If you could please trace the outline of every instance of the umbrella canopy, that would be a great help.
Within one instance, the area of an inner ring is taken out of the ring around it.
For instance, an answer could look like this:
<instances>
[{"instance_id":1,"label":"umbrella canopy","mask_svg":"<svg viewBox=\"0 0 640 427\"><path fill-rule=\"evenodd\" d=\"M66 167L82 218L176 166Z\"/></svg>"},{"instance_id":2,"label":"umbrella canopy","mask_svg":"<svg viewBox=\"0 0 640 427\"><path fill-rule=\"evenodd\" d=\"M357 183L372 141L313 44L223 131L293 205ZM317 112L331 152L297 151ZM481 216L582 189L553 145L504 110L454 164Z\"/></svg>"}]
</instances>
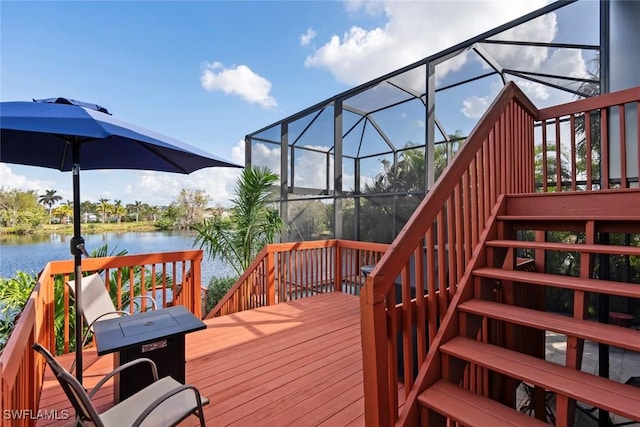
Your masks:
<instances>
[{"instance_id":1,"label":"umbrella canopy","mask_svg":"<svg viewBox=\"0 0 640 427\"><path fill-rule=\"evenodd\" d=\"M239 166L172 138L119 120L108 114L106 109L97 105L60 98L35 102L0 102L0 118L1 136L0 161L4 162L58 169L62 171L71 171L73 167L72 148L75 143L80 144L81 168L85 170L100 169L134 169L186 173L190 173L201 168L222 166L235 167ZM93 105L99 112L88 107Z\"/></svg>"},{"instance_id":2,"label":"umbrella canopy","mask_svg":"<svg viewBox=\"0 0 640 427\"><path fill-rule=\"evenodd\" d=\"M243 167L224 160L177 140L143 128L120 121L109 114L107 109L98 105L65 98L54 98L28 102L0 102L0 162L52 168L62 171L73 171L74 235L71 241L71 252L74 256L75 274L75 298L76 376L82 384L82 328L81 255L86 253L80 230L80 169L121 169L150 170L183 173L187 174L199 169L209 167Z\"/></svg>"}]
</instances>

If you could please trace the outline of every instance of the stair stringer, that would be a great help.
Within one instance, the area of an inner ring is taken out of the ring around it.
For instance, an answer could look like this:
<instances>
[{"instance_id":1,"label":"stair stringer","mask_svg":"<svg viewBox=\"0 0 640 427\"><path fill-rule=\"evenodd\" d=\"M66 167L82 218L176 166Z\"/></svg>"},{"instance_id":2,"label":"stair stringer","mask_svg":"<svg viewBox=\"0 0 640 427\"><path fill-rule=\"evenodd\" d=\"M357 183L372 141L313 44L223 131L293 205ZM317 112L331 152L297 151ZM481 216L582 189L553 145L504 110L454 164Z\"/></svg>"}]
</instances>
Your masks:
<instances>
[{"instance_id":1,"label":"stair stringer","mask_svg":"<svg viewBox=\"0 0 640 427\"><path fill-rule=\"evenodd\" d=\"M499 222L496 217L506 214L506 197L502 194L497 200L487 221L485 229L481 235L459 283L455 294L431 345L425 360L421 365L413 387L407 396L405 404L396 422L396 426L420 426L420 419L418 397L421 393L442 378L442 354L439 350L440 346L461 334L459 318L458 306L474 297L474 281L472 273L475 269L487 266L487 249L485 243L496 238L499 234ZM465 335L472 334L480 328L480 324L466 324L465 329Z\"/></svg>"}]
</instances>

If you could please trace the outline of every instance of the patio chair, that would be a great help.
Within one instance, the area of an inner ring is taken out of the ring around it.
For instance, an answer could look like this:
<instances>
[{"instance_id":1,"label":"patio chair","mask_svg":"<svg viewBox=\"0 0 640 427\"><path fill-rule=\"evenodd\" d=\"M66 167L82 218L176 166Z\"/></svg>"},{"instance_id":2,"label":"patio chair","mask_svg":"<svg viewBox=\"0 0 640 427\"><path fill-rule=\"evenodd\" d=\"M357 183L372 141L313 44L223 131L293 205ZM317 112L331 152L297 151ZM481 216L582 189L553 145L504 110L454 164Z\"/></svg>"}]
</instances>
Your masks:
<instances>
[{"instance_id":1,"label":"patio chair","mask_svg":"<svg viewBox=\"0 0 640 427\"><path fill-rule=\"evenodd\" d=\"M195 386L182 384L169 376L158 379L157 369L155 364L152 360L145 358L136 359L117 368L102 378L93 389L87 392L74 376L58 363L50 352L38 343L34 343L32 348L43 356L74 408L76 413L75 425L103 427L144 426L174 426L191 415L196 415L199 419L201 426L205 426L202 406L209 403L208 399L200 395L199 391ZM154 382L138 392L102 413L98 413L91 400L102 386L115 375L126 369L139 364L150 364L153 375Z\"/></svg>"},{"instance_id":2,"label":"patio chair","mask_svg":"<svg viewBox=\"0 0 640 427\"><path fill-rule=\"evenodd\" d=\"M83 334L82 349L87 343L89 338L93 332L93 326L95 322L129 314L129 312L122 310L117 310L113 303L102 278L97 272L82 278L82 311L83 317L88 326L87 331ZM151 297L147 295L143 295L132 298L129 302L130 305L135 300L144 299L148 299L153 310L157 308L155 300ZM75 295L75 281L68 281L67 284ZM75 360L70 369L72 373L75 368Z\"/></svg>"}]
</instances>

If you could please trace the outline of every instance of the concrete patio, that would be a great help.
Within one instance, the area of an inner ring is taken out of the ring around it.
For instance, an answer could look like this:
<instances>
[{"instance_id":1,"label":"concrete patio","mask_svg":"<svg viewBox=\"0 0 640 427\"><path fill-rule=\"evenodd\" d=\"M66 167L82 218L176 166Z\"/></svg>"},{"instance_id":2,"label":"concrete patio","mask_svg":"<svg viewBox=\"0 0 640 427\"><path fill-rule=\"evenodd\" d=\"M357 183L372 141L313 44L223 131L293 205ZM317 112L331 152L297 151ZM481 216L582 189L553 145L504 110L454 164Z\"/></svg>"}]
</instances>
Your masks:
<instances>
[{"instance_id":1,"label":"concrete patio","mask_svg":"<svg viewBox=\"0 0 640 427\"><path fill-rule=\"evenodd\" d=\"M610 347L610 354L609 367L610 379L624 383L632 377L640 377L640 353L614 347ZM546 338L546 360L561 365L565 365L567 344L565 335L547 331ZM590 341L585 341L582 370L594 374L598 374L598 344ZM589 412L590 406L581 404L579 405L586 410L577 410L575 426L582 427L598 426L598 410ZM632 425L639 425L617 415L609 414L613 426ZM522 385L518 388L518 407L526 405L528 397ZM551 396L549 404L552 411L554 411L555 399Z\"/></svg>"}]
</instances>

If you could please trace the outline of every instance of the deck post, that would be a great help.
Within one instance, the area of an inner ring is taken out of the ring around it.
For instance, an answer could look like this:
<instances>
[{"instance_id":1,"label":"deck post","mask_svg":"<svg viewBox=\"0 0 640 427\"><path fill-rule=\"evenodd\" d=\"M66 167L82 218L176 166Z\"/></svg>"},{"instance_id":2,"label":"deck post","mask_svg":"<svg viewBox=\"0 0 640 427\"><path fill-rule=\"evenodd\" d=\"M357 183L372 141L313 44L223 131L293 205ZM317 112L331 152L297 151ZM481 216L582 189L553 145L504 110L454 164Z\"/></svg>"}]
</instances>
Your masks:
<instances>
[{"instance_id":1,"label":"deck post","mask_svg":"<svg viewBox=\"0 0 640 427\"><path fill-rule=\"evenodd\" d=\"M267 261L266 263L267 267L267 277L266 275L267 283L267 306L276 305L275 277L275 260L274 253L270 250L269 250L266 257Z\"/></svg>"},{"instance_id":2,"label":"deck post","mask_svg":"<svg viewBox=\"0 0 640 427\"><path fill-rule=\"evenodd\" d=\"M202 254L202 250L192 264L192 285L193 287L191 291L193 292L192 301L192 312L198 319L202 319L202 293L201 272Z\"/></svg>"},{"instance_id":3,"label":"deck post","mask_svg":"<svg viewBox=\"0 0 640 427\"><path fill-rule=\"evenodd\" d=\"M342 291L343 289L342 284L343 280L342 275L342 253L341 240L334 240L337 244L334 246L335 250L334 255L335 253L335 259L334 263L335 267L334 278L334 285L336 291Z\"/></svg>"},{"instance_id":4,"label":"deck post","mask_svg":"<svg viewBox=\"0 0 640 427\"><path fill-rule=\"evenodd\" d=\"M390 394L389 364L387 338L386 310L384 301L368 301L366 288L373 288L373 281L369 278L360 296L361 306L361 332L363 355L363 368L365 415L365 426L370 427L386 427L394 424L396 416L392 411L396 411L396 407L391 405L390 399L394 398Z\"/></svg>"}]
</instances>

